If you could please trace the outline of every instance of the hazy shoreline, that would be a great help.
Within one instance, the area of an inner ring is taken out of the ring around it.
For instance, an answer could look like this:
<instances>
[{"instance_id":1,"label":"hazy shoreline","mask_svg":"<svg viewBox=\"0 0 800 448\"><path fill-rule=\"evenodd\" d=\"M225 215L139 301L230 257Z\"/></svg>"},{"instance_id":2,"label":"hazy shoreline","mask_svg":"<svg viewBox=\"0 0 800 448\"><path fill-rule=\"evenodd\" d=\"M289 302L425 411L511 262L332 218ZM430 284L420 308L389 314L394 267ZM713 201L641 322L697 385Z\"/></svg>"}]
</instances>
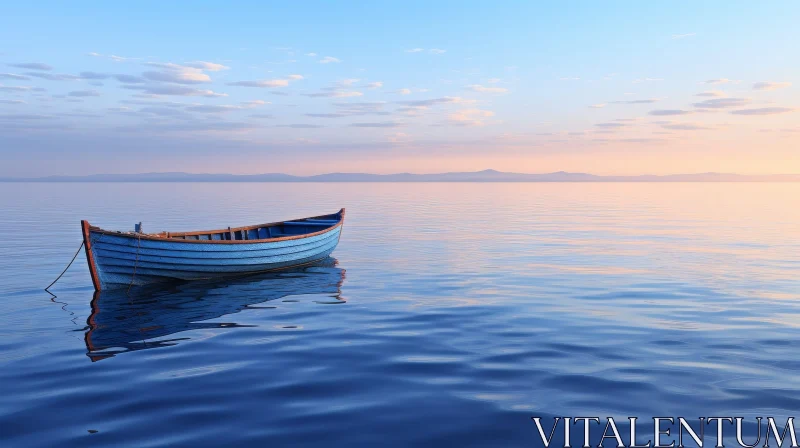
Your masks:
<instances>
[{"instance_id":1,"label":"hazy shoreline","mask_svg":"<svg viewBox=\"0 0 800 448\"><path fill-rule=\"evenodd\" d=\"M406 183L431 182L437 183L460 182L800 182L800 174L746 175L727 173L703 173L662 175L606 176L581 173L558 172L533 174L501 172L493 170L486 170L477 172L460 172L429 174L400 173L396 174L334 173L306 176L299 176L277 173L246 175L224 174L199 174L175 172L163 173L119 174L103 174L80 176L56 176L17 178L0 178L0 182L137 182L226 182L230 183L253 182L295 182L299 183L364 182L383 182Z\"/></svg>"}]
</instances>

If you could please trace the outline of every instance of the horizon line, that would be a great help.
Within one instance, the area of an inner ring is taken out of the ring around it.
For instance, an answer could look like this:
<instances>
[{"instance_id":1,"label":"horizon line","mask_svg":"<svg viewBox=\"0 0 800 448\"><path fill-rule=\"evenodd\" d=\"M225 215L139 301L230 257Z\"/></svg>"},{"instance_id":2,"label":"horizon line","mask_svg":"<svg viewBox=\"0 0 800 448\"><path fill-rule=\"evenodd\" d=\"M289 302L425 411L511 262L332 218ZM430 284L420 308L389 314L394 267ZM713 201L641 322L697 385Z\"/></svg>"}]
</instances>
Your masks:
<instances>
[{"instance_id":1,"label":"horizon line","mask_svg":"<svg viewBox=\"0 0 800 448\"><path fill-rule=\"evenodd\" d=\"M492 169L476 171L461 171L430 173L412 173L408 172L381 174L362 172L332 172L308 175L297 175L277 172L248 174L214 173L197 173L173 171L129 173L104 173L81 175L52 175L37 177L0 177L0 182L192 182L223 182L227 181L274 182L288 181L299 182L359 182L380 181L417 182L527 182L565 182L618 181L622 182L695 181L709 182L742 181L787 181L796 182L800 181L800 174L789 173L771 174L745 174L718 172L659 174L613 175L598 175L590 173L561 171L537 173L504 172Z\"/></svg>"}]
</instances>

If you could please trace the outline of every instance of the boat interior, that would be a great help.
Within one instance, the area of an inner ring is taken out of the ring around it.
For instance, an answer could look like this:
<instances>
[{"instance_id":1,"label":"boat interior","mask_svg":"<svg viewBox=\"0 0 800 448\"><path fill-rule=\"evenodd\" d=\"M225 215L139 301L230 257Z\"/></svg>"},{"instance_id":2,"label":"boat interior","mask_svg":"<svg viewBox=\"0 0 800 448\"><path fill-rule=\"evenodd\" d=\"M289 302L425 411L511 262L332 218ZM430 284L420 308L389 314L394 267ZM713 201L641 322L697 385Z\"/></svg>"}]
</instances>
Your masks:
<instances>
[{"instance_id":1,"label":"boat interior","mask_svg":"<svg viewBox=\"0 0 800 448\"><path fill-rule=\"evenodd\" d=\"M160 233L154 236L165 238L185 240L259 240L283 237L295 236L318 232L337 225L342 220L342 210L340 213L275 223L207 231L187 232L168 232Z\"/></svg>"}]
</instances>

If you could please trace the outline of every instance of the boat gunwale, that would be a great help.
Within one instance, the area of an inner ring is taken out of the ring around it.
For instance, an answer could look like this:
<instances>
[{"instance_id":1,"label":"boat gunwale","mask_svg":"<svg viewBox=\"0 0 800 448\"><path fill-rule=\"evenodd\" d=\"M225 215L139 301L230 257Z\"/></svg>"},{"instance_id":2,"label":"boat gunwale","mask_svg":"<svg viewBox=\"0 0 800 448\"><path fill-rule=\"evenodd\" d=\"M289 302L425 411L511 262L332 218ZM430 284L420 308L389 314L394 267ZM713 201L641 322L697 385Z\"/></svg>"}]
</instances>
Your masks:
<instances>
[{"instance_id":1,"label":"boat gunwale","mask_svg":"<svg viewBox=\"0 0 800 448\"><path fill-rule=\"evenodd\" d=\"M138 239L171 243L174 242L180 243L201 244L254 244L268 242L276 242L308 238L330 232L339 227L343 226L345 215L345 207L336 213L295 219L240 227L201 231L179 232L165 232L157 234L147 234L125 233L103 229L99 227L89 225L88 221L82 221L86 223L87 231L108 235L133 239ZM319 231L296 235L269 238L246 240L190 240L173 238L179 236L189 236L249 230L283 224L287 222L322 218L340 213L340 217L337 223L329 227Z\"/></svg>"}]
</instances>

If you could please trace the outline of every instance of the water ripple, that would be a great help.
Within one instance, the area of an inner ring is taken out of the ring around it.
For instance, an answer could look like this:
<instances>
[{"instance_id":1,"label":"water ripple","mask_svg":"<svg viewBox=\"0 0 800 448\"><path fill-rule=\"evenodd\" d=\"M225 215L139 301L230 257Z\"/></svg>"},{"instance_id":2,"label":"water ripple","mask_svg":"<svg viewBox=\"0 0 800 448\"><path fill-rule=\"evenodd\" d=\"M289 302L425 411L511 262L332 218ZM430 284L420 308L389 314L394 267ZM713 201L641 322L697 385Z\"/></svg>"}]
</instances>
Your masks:
<instances>
[{"instance_id":1,"label":"water ripple","mask_svg":"<svg viewBox=\"0 0 800 448\"><path fill-rule=\"evenodd\" d=\"M123 443L141 446L538 446L530 416L598 415L603 416L790 415L800 407L800 365L793 350L800 342L800 186L793 184L333 184L136 184L136 195L127 184L0 184L0 225L11 238L0 238L0 297L0 428L8 446L115 446ZM39 290L58 274L80 242L79 219L122 230L143 219L151 230L213 228L323 213L345 206L349 213L336 258L289 274L270 274L222 282L192 283L127 295L93 294L85 263L76 263L55 288L56 299Z\"/></svg>"}]
</instances>

